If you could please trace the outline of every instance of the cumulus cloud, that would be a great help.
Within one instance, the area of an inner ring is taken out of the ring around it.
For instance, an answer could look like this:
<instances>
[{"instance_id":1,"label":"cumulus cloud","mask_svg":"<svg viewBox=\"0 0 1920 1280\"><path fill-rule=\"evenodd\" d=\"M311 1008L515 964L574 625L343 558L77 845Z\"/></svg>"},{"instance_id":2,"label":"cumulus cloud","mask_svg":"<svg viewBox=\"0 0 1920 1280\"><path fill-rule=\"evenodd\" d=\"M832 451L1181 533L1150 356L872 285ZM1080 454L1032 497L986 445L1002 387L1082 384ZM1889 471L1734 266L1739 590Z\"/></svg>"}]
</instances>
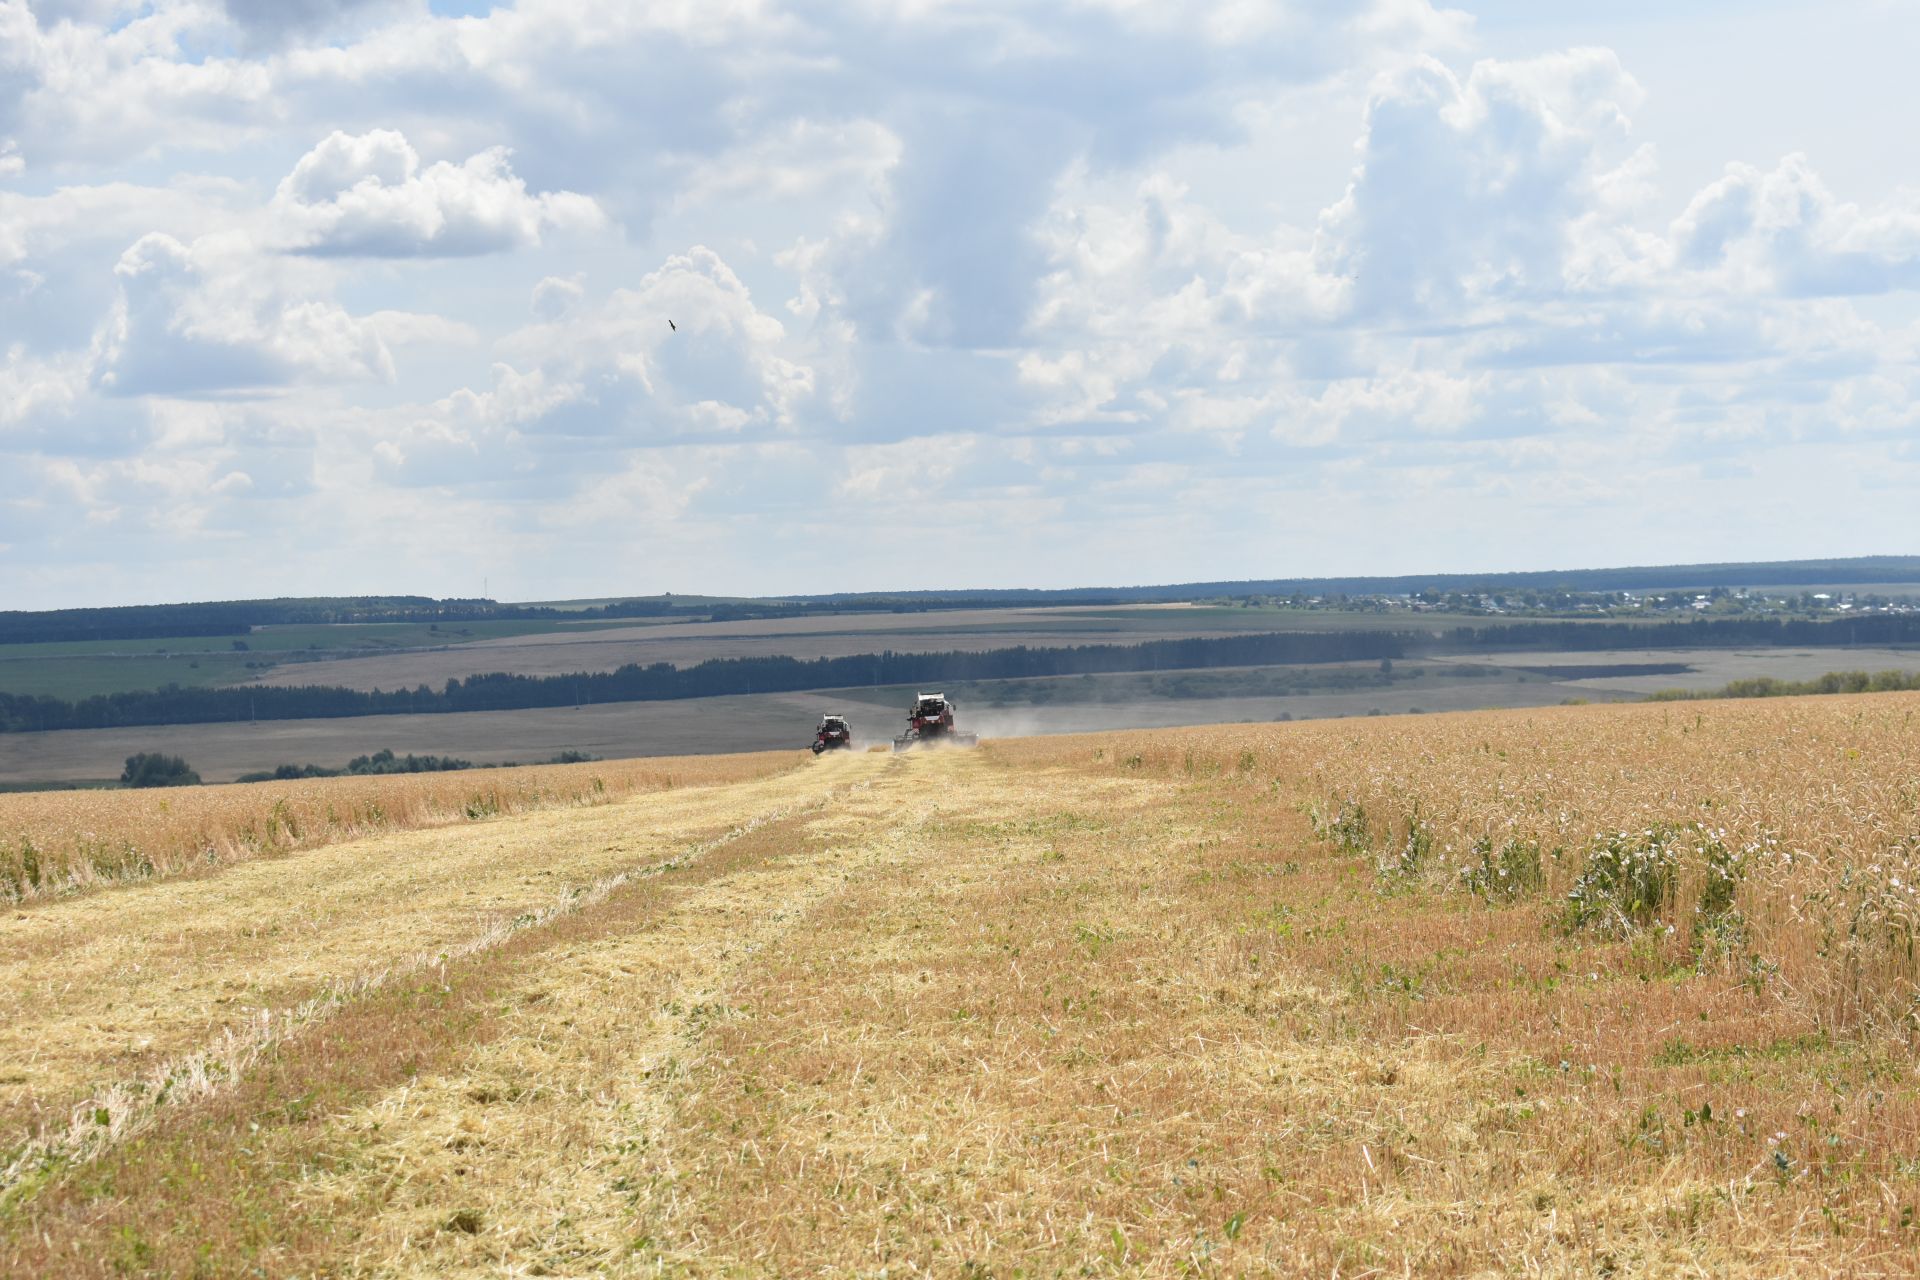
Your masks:
<instances>
[{"instance_id":1,"label":"cumulus cloud","mask_svg":"<svg viewBox=\"0 0 1920 1280\"><path fill-rule=\"evenodd\" d=\"M607 456L671 446L764 441L794 428L815 393L814 370L786 354L786 327L756 305L744 283L718 254L698 245L595 304L582 302L583 287L572 281L544 279L536 295L564 302L559 314L507 337L486 389L463 388L428 407L378 443L374 451L385 473L407 484L454 485L518 480L566 488L605 473Z\"/></svg>"},{"instance_id":2,"label":"cumulus cloud","mask_svg":"<svg viewBox=\"0 0 1920 1280\"><path fill-rule=\"evenodd\" d=\"M1342 282L1318 271L1305 236L1284 227L1253 235L1228 227L1171 175L1157 171L1141 180L1131 192L1104 200L1084 183L1064 184L1038 234L1049 262L1029 324L1030 349L1018 361L1022 383L1048 398L1042 421L1144 423L1171 415L1179 429L1231 440L1261 419L1248 405L1275 406L1277 387L1289 376L1287 337L1301 332L1325 333L1341 316L1346 294Z\"/></svg>"},{"instance_id":3,"label":"cumulus cloud","mask_svg":"<svg viewBox=\"0 0 1920 1280\"><path fill-rule=\"evenodd\" d=\"M162 187L128 182L60 186L40 194L0 190L0 294L10 304L0 308L0 347L17 341L40 353L85 347L118 297L112 266L129 245L153 230L191 241L212 225L235 218L235 193L230 184L189 181Z\"/></svg>"},{"instance_id":4,"label":"cumulus cloud","mask_svg":"<svg viewBox=\"0 0 1920 1280\"><path fill-rule=\"evenodd\" d=\"M7 351L0 365L0 441L25 424L70 416L85 391L86 369L84 360L73 356L52 360L34 359L21 347L16 345Z\"/></svg>"},{"instance_id":5,"label":"cumulus cloud","mask_svg":"<svg viewBox=\"0 0 1920 1280\"><path fill-rule=\"evenodd\" d=\"M745 283L718 253L702 245L671 256L631 289L616 289L601 305L562 324L531 329L506 341L505 350L520 353L588 389L580 426L591 420L595 431L639 432L641 440L670 435L790 429L816 389L813 370L787 354L785 325L757 305Z\"/></svg>"},{"instance_id":6,"label":"cumulus cloud","mask_svg":"<svg viewBox=\"0 0 1920 1280\"><path fill-rule=\"evenodd\" d=\"M1079 165L1106 171L1138 165L1176 145L1230 145L1243 136L1237 111L1286 85L1312 81L1346 58L1368 61L1387 49L1452 38L1452 27L1425 4L1318 1L1290 6L1105 4L1048 8L1003 4L929 6L912 19L810 31L811 41L852 60L887 109L885 123L898 148L876 200L879 215L845 219L816 258L824 282L812 291L863 337L965 349L1013 345L1024 326L1046 263L1034 234L1060 183Z\"/></svg>"},{"instance_id":7,"label":"cumulus cloud","mask_svg":"<svg viewBox=\"0 0 1920 1280\"><path fill-rule=\"evenodd\" d=\"M374 327L355 319L337 304L288 294L241 245L221 237L208 237L189 245L163 233L152 233L128 248L114 268L122 296L102 335L94 381L102 391L116 395L195 395L266 390L306 378L325 380L391 379L394 370L391 354Z\"/></svg>"},{"instance_id":8,"label":"cumulus cloud","mask_svg":"<svg viewBox=\"0 0 1920 1280\"><path fill-rule=\"evenodd\" d=\"M1261 235L1227 225L1169 174L1151 174L1129 195L1087 183L1063 184L1040 233L1049 263L1018 362L1022 381L1045 405L1036 424L1119 425L1132 434L1179 431L1237 454L1268 438L1286 447L1370 452L1378 439L1563 438L1617 423L1647 448L1706 450L1727 439L1805 437L1831 384L1868 377L1894 355L1883 333L1843 308L1808 309L1804 295L1910 288L1914 219L1903 207L1864 211L1837 202L1800 159L1767 173L1739 166L1697 198L1667 234L1641 221L1651 201L1651 152L1632 143L1630 114L1643 92L1610 51L1589 49L1515 62L1483 60L1461 75L1433 59L1417 60L1378 81L1361 130L1358 163L1347 191L1324 211L1310 241L1282 225ZM1418 468L1431 449L1407 447L1374 457L1371 466ZM1704 413L1738 428L1714 434L1697 427ZM1695 384L1724 392L1711 408L1695 395Z\"/></svg>"},{"instance_id":9,"label":"cumulus cloud","mask_svg":"<svg viewBox=\"0 0 1920 1280\"><path fill-rule=\"evenodd\" d=\"M21 165L15 133L21 126L21 112L26 97L40 82L43 53L40 48L40 32L33 13L22 0L5 0L0 6L0 154L8 157L8 167L17 169Z\"/></svg>"},{"instance_id":10,"label":"cumulus cloud","mask_svg":"<svg viewBox=\"0 0 1920 1280\"><path fill-rule=\"evenodd\" d=\"M898 164L902 153L902 141L878 121L823 122L801 119L770 131L695 164L679 194L678 202L690 206L745 197L787 200L843 185L860 194L878 193L888 171Z\"/></svg>"},{"instance_id":11,"label":"cumulus cloud","mask_svg":"<svg viewBox=\"0 0 1920 1280\"><path fill-rule=\"evenodd\" d=\"M97 563L111 576L116 558L122 563L120 589L133 590L140 575L152 572L142 557L232 566L261 549L256 523L265 509L279 526L294 524L293 512L317 492L312 431L261 418L244 406L165 401L142 413L139 450L114 452L41 451L0 472L0 539L49 527L58 529L63 543L85 563ZM37 575L52 567L42 560L29 567Z\"/></svg>"},{"instance_id":12,"label":"cumulus cloud","mask_svg":"<svg viewBox=\"0 0 1920 1280\"><path fill-rule=\"evenodd\" d=\"M558 320L574 308L585 295L583 280L578 275L571 277L545 277L534 286L531 298L531 308L536 320L549 323Z\"/></svg>"},{"instance_id":13,"label":"cumulus cloud","mask_svg":"<svg viewBox=\"0 0 1920 1280\"><path fill-rule=\"evenodd\" d=\"M328 33L351 21L370 22L404 12L410 7L406 0L222 0L222 6L230 19L250 43L272 46L296 37Z\"/></svg>"},{"instance_id":14,"label":"cumulus cloud","mask_svg":"<svg viewBox=\"0 0 1920 1280\"><path fill-rule=\"evenodd\" d=\"M1364 314L1448 314L1483 300L1544 295L1565 289L1571 230L1594 205L1609 173L1605 147L1625 140L1629 113L1642 91L1609 49L1586 49L1523 62L1482 61L1463 80L1437 61L1426 60L1396 77L1369 105L1359 167L1345 196L1323 215L1321 230L1325 270L1350 282L1354 308Z\"/></svg>"},{"instance_id":15,"label":"cumulus cloud","mask_svg":"<svg viewBox=\"0 0 1920 1280\"><path fill-rule=\"evenodd\" d=\"M582 390L571 383L551 381L540 369L523 374L507 365L494 365L492 386L482 390L463 388L433 404L394 430L384 431L371 452L381 474L404 485L459 489L474 485L509 483L538 469L539 459L526 448L521 429L540 420L547 414L576 401Z\"/></svg>"},{"instance_id":16,"label":"cumulus cloud","mask_svg":"<svg viewBox=\"0 0 1920 1280\"><path fill-rule=\"evenodd\" d=\"M227 146L258 135L274 121L270 68L245 58L211 55L206 50L221 46L224 22L212 9L190 2L127 7L108 3L50 6L42 12L26 0L0 0L0 143L12 138L25 165L69 170L86 163L156 155L170 147Z\"/></svg>"},{"instance_id":17,"label":"cumulus cloud","mask_svg":"<svg viewBox=\"0 0 1920 1280\"><path fill-rule=\"evenodd\" d=\"M33 495L0 484L0 533L9 561L80 554L94 532L141 527L172 564L218 564L240 528L281 543L316 512L418 511L498 533L494 561L533 565L597 524L629 522L696 572L799 574L832 588L856 565L898 586L927 562L980 582L1044 554L1057 580L1085 579L1120 555L1135 573L1195 576L1192 556L1245 547L1247 574L1365 501L1425 521L1500 504L1535 547L1552 546L1554 504L1686 505L1699 477L1761 487L1846 447L1891 466L1920 404L1920 198L1850 190L1859 176L1754 139L1755 164L1700 169L1685 189L1640 132L1672 87L1603 47L1559 50L1508 25L1498 45L1539 55L1489 58L1468 17L1419 0L852 4L773 0L637 5L531 0L453 19L416 0L0 0L0 450L8 477L64 499L13 521ZM822 494L902 531L883 548L812 522ZM904 518L927 488L977 524L928 532ZM424 538L405 571L441 573L471 551L461 538ZM1354 535L1354 555L1405 556L1390 520Z\"/></svg>"},{"instance_id":18,"label":"cumulus cloud","mask_svg":"<svg viewBox=\"0 0 1920 1280\"><path fill-rule=\"evenodd\" d=\"M1726 175L1699 193L1673 226L1675 258L1682 267L1721 274L1728 286L1741 292L1762 291L1798 296L1873 294L1920 287L1920 200L1871 212L1836 199L1803 154L1789 155L1768 172L1746 164L1730 165Z\"/></svg>"},{"instance_id":19,"label":"cumulus cloud","mask_svg":"<svg viewBox=\"0 0 1920 1280\"><path fill-rule=\"evenodd\" d=\"M457 165L444 161L422 167L417 153L400 132L378 130L355 136L336 131L301 158L275 193L275 211L290 249L314 255L379 257L470 256L538 245L545 230L584 231L602 227L605 219L592 198L571 192L528 193L525 183L512 172L505 148L492 148Z\"/></svg>"}]
</instances>

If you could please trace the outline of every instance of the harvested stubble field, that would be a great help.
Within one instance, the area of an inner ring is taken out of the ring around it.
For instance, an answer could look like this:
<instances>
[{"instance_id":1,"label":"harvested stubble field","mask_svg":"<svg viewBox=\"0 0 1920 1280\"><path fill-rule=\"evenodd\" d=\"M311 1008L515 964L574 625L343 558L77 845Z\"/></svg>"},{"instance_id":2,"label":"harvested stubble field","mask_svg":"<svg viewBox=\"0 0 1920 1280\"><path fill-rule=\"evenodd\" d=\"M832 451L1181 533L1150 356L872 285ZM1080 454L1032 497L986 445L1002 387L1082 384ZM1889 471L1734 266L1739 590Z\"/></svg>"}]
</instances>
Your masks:
<instances>
[{"instance_id":1,"label":"harvested stubble field","mask_svg":"<svg viewBox=\"0 0 1920 1280\"><path fill-rule=\"evenodd\" d=\"M797 752L768 752L754 755L666 758L424 774L329 778L236 785L212 789L94 790L0 794L0 903L59 896L105 885L210 870L230 863L392 830L416 830L547 808L603 804L642 792L737 782L795 766Z\"/></svg>"},{"instance_id":2,"label":"harvested stubble field","mask_svg":"<svg viewBox=\"0 0 1920 1280\"><path fill-rule=\"evenodd\" d=\"M11 923L1 1064L16 1149L0 1211L0 1270L8 1274L526 1275L1907 1274L1920 1269L1920 1112L1910 1020L1915 961L1901 931L1920 821L1920 695L1577 709L1003 741L976 752L826 757L777 776L328 847L21 909Z\"/></svg>"}]
</instances>

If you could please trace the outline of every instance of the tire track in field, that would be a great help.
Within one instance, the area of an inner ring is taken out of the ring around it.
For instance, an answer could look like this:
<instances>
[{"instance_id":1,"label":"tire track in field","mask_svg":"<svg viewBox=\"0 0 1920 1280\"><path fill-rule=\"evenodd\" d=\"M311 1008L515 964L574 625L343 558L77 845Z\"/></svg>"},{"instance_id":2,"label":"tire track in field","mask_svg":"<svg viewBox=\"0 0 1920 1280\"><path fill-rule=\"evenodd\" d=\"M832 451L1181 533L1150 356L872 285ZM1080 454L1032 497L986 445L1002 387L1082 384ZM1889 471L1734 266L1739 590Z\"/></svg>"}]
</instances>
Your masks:
<instances>
[{"instance_id":1,"label":"tire track in field","mask_svg":"<svg viewBox=\"0 0 1920 1280\"><path fill-rule=\"evenodd\" d=\"M627 885L690 866L772 824L825 809L844 796L867 790L874 782L870 777L831 785L818 796L786 802L754 814L719 835L570 888L546 904L510 917L496 918L478 933L447 945L413 952L390 963L325 985L313 995L295 1004L261 1011L257 1019L225 1028L215 1040L191 1051L165 1059L138 1076L112 1082L73 1108L65 1126L20 1142L10 1152L0 1148L0 1209L22 1184L85 1163L151 1127L169 1109L208 1098L239 1083L262 1056L301 1037L345 1007L401 980L438 970L444 983L447 967L498 948L517 935L544 928L596 906ZM507 821L536 823L541 814Z\"/></svg>"},{"instance_id":2,"label":"tire track in field","mask_svg":"<svg viewBox=\"0 0 1920 1280\"><path fill-rule=\"evenodd\" d=\"M744 1014L728 997L757 962L847 888L922 857L924 828L952 814L927 800L929 772L981 774L958 755L898 762L848 803L796 813L758 833L767 845L739 868L687 892L662 918L639 929L591 938L560 953L546 952L506 999L514 1008L507 1031L475 1047L458 1072L412 1081L335 1122L331 1162L349 1172L304 1186L305 1213L363 1213L373 1184L379 1205L360 1225L353 1255L321 1269L359 1276L500 1274L599 1274L616 1267L634 1241L636 1208L676 1198L669 1136L677 1112L698 1089L708 1030ZM632 1174L635 1155L654 1166L643 1184Z\"/></svg>"}]
</instances>

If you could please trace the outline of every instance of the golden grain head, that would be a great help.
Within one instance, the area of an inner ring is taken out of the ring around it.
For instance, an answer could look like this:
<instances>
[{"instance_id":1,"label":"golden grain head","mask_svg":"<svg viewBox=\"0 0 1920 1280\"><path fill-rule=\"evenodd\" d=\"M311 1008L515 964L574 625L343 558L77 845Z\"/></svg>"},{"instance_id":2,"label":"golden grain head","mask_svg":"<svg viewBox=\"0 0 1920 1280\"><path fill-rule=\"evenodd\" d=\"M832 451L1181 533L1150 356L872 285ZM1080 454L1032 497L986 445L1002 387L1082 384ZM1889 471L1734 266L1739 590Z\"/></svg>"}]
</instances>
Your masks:
<instances>
[{"instance_id":1,"label":"golden grain head","mask_svg":"<svg viewBox=\"0 0 1920 1280\"><path fill-rule=\"evenodd\" d=\"M1621 875L1660 874L1661 900L1644 921L1669 936L1675 950L1699 950L1705 926L1736 922L1746 962L1768 967L1834 1024L1920 1025L1920 695L1894 694L1602 707L1259 725L1101 736L1095 747L1117 771L1242 779L1252 786L1301 793L1320 832L1374 858L1381 873L1491 892L1538 867L1534 890L1564 899L1590 890L1608 871L1594 860L1613 859ZM1040 759L1063 744L1038 741L1002 748ZM1723 879L1732 899L1723 912L1702 911Z\"/></svg>"}]
</instances>

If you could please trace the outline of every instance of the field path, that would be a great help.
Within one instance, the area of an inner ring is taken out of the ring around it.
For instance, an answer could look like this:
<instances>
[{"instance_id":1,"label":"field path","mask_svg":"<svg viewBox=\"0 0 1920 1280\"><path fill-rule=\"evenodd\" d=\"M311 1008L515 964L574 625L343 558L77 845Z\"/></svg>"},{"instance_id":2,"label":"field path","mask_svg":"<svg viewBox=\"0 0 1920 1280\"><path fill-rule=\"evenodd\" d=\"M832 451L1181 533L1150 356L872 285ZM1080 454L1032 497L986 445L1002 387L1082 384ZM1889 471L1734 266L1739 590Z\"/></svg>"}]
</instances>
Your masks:
<instances>
[{"instance_id":1,"label":"field path","mask_svg":"<svg viewBox=\"0 0 1920 1280\"><path fill-rule=\"evenodd\" d=\"M21 1129L61 1124L76 1101L334 986L352 982L417 957L459 947L501 921L550 908L605 877L669 859L703 840L822 798L876 770L879 758L839 757L753 783L649 794L615 804L542 813L536 822L507 819L477 825L398 833L235 865L209 876L138 885L76 899L23 905L0 919L0 1149Z\"/></svg>"},{"instance_id":2,"label":"field path","mask_svg":"<svg viewBox=\"0 0 1920 1280\"><path fill-rule=\"evenodd\" d=\"M1145 814L1163 785L994 769L982 753L948 752L900 759L871 784L824 807L764 827L726 849L728 866L635 928L610 928L546 952L495 994L508 1009L501 1027L448 1072L409 1079L334 1121L322 1142L338 1171L301 1187L299 1212L358 1223L350 1253L329 1263L355 1275L400 1275L599 1274L661 1251L685 1266L711 1246L712 1180L686 1177L713 1157L713 1134L689 1120L715 1077L730 1078L726 1031L751 1027L761 1007L760 983L871 912L875 896L924 908L979 892L1043 848L1065 802L1098 805L1102 828L1122 813ZM917 925L890 922L869 945L901 964L916 965ZM920 1000L926 992L890 977L879 990L848 974L862 1000ZM706 1260L748 1261L725 1247ZM902 1104L917 1110L938 1103L907 1095ZM1068 826L1094 827L1096 820L1069 817Z\"/></svg>"},{"instance_id":3,"label":"field path","mask_svg":"<svg viewBox=\"0 0 1920 1280\"><path fill-rule=\"evenodd\" d=\"M820 905L856 885L925 857L925 827L945 815L939 804L902 806L902 791L919 783L903 763L888 780L824 812L809 814L752 836L759 848L728 850L743 865L681 896L647 928L615 931L548 953L509 990L507 1026L451 1072L407 1082L339 1120L329 1141L354 1152L348 1175L306 1188L309 1211L362 1214L349 1271L372 1274L493 1274L518 1259L541 1259L564 1274L609 1265L630 1251L635 1185L625 1174L633 1152L663 1149L706 1051L708 1032L741 1015L735 996L744 973L787 947L792 932L808 927ZM484 1235L441 1229L462 1212L489 1226Z\"/></svg>"}]
</instances>

